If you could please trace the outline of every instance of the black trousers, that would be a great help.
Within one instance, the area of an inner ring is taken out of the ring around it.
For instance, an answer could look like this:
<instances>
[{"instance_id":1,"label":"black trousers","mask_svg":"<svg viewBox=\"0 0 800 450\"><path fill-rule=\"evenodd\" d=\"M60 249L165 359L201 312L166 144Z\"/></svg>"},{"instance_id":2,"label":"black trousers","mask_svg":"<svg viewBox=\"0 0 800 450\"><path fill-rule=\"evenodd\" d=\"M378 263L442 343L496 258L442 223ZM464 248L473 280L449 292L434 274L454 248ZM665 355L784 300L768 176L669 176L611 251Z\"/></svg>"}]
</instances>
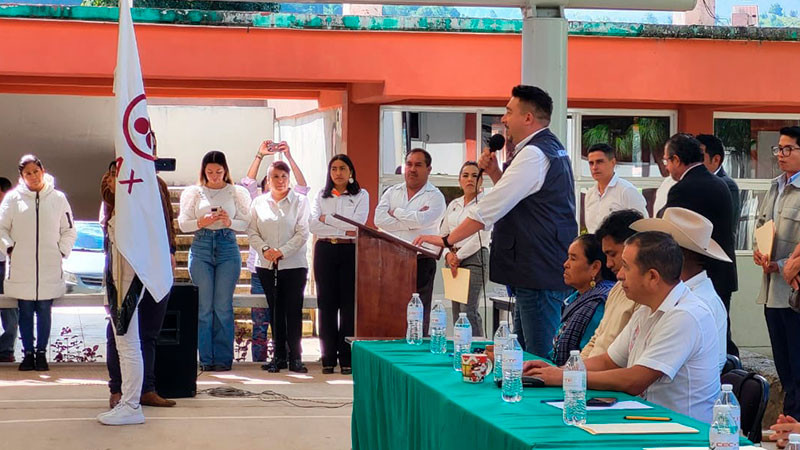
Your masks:
<instances>
[{"instance_id":1,"label":"black trousers","mask_svg":"<svg viewBox=\"0 0 800 450\"><path fill-rule=\"evenodd\" d=\"M429 336L429 322L431 309L432 297L436 272L436 260L425 256L417 255L417 283L416 288L422 301L424 310L423 321L423 332L424 336Z\"/></svg>"},{"instance_id":2,"label":"black trousers","mask_svg":"<svg viewBox=\"0 0 800 450\"><path fill-rule=\"evenodd\" d=\"M299 268L278 270L277 283L275 283L274 270L257 267L256 271L263 287L270 311L270 324L272 328L275 348L275 359L280 360L300 360L302 355L301 341L302 337L302 309L304 298L304 291L307 280L308 268Z\"/></svg>"},{"instance_id":3,"label":"black trousers","mask_svg":"<svg viewBox=\"0 0 800 450\"><path fill-rule=\"evenodd\" d=\"M739 350L735 343L732 340L731 330L730 311L730 305L732 296L732 292L718 292L725 307L727 316L727 346L726 353L732 355L739 356Z\"/></svg>"},{"instance_id":4,"label":"black trousers","mask_svg":"<svg viewBox=\"0 0 800 450\"><path fill-rule=\"evenodd\" d=\"M784 392L783 413L795 417L800 417L800 359L796 355L797 345L800 340L800 314L789 308L771 308L765 307L764 311L776 369Z\"/></svg>"},{"instance_id":5,"label":"black trousers","mask_svg":"<svg viewBox=\"0 0 800 450\"><path fill-rule=\"evenodd\" d=\"M156 345L166 313L169 299L169 295L160 302L156 302L148 290L144 295L138 305L138 319L140 339L144 368L144 374L142 394L155 391L155 367ZM121 386L122 380L119 357L116 346L115 334L110 320L107 326L107 367L109 374L109 388L111 393L121 393Z\"/></svg>"},{"instance_id":6,"label":"black trousers","mask_svg":"<svg viewBox=\"0 0 800 450\"><path fill-rule=\"evenodd\" d=\"M354 336L355 307L355 243L339 243L335 244L323 241L316 241L313 264L317 287L318 306L320 314L320 330L322 361L323 367L334 367L338 362L341 367L351 367L351 348L345 341L345 337Z\"/></svg>"}]
</instances>

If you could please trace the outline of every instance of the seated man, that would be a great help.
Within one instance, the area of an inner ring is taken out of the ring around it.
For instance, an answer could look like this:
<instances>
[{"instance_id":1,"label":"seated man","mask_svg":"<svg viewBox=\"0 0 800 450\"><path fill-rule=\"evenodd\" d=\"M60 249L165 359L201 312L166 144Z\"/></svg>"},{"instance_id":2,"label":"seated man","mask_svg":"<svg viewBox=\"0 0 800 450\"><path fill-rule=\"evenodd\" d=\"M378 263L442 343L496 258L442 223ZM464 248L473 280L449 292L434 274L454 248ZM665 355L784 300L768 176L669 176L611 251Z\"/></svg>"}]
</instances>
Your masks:
<instances>
[{"instance_id":1,"label":"seated man","mask_svg":"<svg viewBox=\"0 0 800 450\"><path fill-rule=\"evenodd\" d=\"M718 365L721 373L727 358L727 311L721 299L714 289L713 285L705 269L711 259L726 262L731 261L717 242L711 239L713 224L703 216L691 210L676 207L665 209L662 219L655 218L640 220L631 225L632 229L638 231L662 231L670 234L679 244L683 252L684 261L681 274L681 279L698 298L706 304L714 319L716 327L718 340Z\"/></svg>"},{"instance_id":2,"label":"seated man","mask_svg":"<svg viewBox=\"0 0 800 450\"><path fill-rule=\"evenodd\" d=\"M582 349L581 356L584 360L591 357L604 354L616 337L627 324L631 316L638 306L638 304L627 298L623 289L621 282L617 281L608 294L603 317L590 340ZM626 239L635 233L629 226L644 217L641 213L632 209L627 209L614 212L604 219L596 233L597 238L601 240L602 249L606 256L606 266L616 275L620 269L622 262L621 258Z\"/></svg>"},{"instance_id":3,"label":"seated man","mask_svg":"<svg viewBox=\"0 0 800 450\"><path fill-rule=\"evenodd\" d=\"M641 305L633 314L628 324L603 355L586 359L588 389L619 391L640 396L644 399L707 423L711 423L713 406L721 389L717 361L718 343L714 320L707 307L680 280L683 259L680 247L670 235L660 232L641 232L629 238L623 251L622 266L617 275L627 296ZM562 384L563 370L541 361L528 361L524 367L525 375L541 377L547 385L557 386Z\"/></svg>"}]
</instances>

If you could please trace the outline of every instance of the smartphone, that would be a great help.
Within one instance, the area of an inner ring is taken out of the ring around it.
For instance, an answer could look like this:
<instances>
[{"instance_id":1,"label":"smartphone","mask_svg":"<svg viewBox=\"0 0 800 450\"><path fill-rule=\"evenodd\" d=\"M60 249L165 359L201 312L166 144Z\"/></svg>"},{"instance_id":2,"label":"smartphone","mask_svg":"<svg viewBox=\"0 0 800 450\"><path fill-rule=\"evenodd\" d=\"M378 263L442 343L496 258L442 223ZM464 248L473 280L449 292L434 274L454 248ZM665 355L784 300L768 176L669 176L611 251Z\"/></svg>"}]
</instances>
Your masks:
<instances>
[{"instance_id":1,"label":"smartphone","mask_svg":"<svg viewBox=\"0 0 800 450\"><path fill-rule=\"evenodd\" d=\"M608 407L612 406L617 403L618 400L616 398L604 397L596 397L587 400L586 404L587 406L602 407Z\"/></svg>"},{"instance_id":2,"label":"smartphone","mask_svg":"<svg viewBox=\"0 0 800 450\"><path fill-rule=\"evenodd\" d=\"M218 206L214 206L210 208L212 213L216 213L219 212L219 208Z\"/></svg>"},{"instance_id":3,"label":"smartphone","mask_svg":"<svg viewBox=\"0 0 800 450\"><path fill-rule=\"evenodd\" d=\"M176 169L176 158L159 158L154 161L156 171L167 171L174 172Z\"/></svg>"},{"instance_id":4,"label":"smartphone","mask_svg":"<svg viewBox=\"0 0 800 450\"><path fill-rule=\"evenodd\" d=\"M541 378L530 376L522 376L522 383L523 387L545 387L545 382Z\"/></svg>"}]
</instances>

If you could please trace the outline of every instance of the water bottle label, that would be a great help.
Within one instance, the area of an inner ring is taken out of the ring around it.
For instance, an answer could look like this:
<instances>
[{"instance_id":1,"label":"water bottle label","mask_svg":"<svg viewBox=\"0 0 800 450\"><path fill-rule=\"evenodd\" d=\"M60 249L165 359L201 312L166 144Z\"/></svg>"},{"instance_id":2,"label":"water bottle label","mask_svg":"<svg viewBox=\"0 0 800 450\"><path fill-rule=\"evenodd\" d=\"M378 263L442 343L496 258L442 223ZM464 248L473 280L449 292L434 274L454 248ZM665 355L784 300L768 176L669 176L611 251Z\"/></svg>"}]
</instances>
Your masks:
<instances>
[{"instance_id":1,"label":"water bottle label","mask_svg":"<svg viewBox=\"0 0 800 450\"><path fill-rule=\"evenodd\" d=\"M471 340L471 329L467 328L458 327L454 329L454 341L455 345L466 345L470 344Z\"/></svg>"},{"instance_id":2,"label":"water bottle label","mask_svg":"<svg viewBox=\"0 0 800 450\"><path fill-rule=\"evenodd\" d=\"M523 364L522 351L520 350L504 350L502 358L502 364L504 369L519 371L523 370L522 369L522 362Z\"/></svg>"},{"instance_id":3,"label":"water bottle label","mask_svg":"<svg viewBox=\"0 0 800 450\"><path fill-rule=\"evenodd\" d=\"M507 343L507 339L495 339L494 343L494 347L495 361L498 361L502 363L503 347L508 344Z\"/></svg>"},{"instance_id":4,"label":"water bottle label","mask_svg":"<svg viewBox=\"0 0 800 450\"><path fill-rule=\"evenodd\" d=\"M563 386L564 390L586 390L586 379L585 372L579 371L563 371Z\"/></svg>"},{"instance_id":5,"label":"water bottle label","mask_svg":"<svg viewBox=\"0 0 800 450\"><path fill-rule=\"evenodd\" d=\"M436 328L442 328L446 326L446 316L443 314L432 314L430 320L430 326Z\"/></svg>"},{"instance_id":6,"label":"water bottle label","mask_svg":"<svg viewBox=\"0 0 800 450\"><path fill-rule=\"evenodd\" d=\"M407 311L407 320L410 321L418 321L422 320L422 311L412 308Z\"/></svg>"}]
</instances>

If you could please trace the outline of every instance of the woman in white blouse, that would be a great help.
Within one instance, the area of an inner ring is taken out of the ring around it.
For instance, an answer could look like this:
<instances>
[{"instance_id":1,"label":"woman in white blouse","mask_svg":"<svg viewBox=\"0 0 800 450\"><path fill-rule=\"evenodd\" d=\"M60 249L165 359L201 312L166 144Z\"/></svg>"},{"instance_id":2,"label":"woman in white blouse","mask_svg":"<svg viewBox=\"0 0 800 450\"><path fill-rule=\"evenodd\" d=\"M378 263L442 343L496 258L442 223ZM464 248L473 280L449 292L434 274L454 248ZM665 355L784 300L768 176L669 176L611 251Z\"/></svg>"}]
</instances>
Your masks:
<instances>
[{"instance_id":1,"label":"woman in white blouse","mask_svg":"<svg viewBox=\"0 0 800 450\"><path fill-rule=\"evenodd\" d=\"M188 263L191 280L199 289L198 316L198 345L201 371L226 371L231 369L233 358L234 324L233 309L233 294L242 268L240 252L235 232L244 232L248 227L250 196L246 189L232 183L225 156L221 151L210 151L203 157L199 185L186 188L182 193L180 201L179 227L184 233L195 232L189 253Z\"/></svg>"},{"instance_id":2,"label":"woman in white blouse","mask_svg":"<svg viewBox=\"0 0 800 450\"><path fill-rule=\"evenodd\" d=\"M473 336L484 336L483 324L479 309L480 294L483 287L484 280L488 279L489 254L488 249L490 238L490 230L484 230L458 242L453 243L453 251L445 249L445 260L455 276L459 267L468 269L470 273L468 296L468 301L466 305L456 302L452 303L453 321L457 320L460 312L466 312L472 328ZM440 228L440 234L445 237L466 218L468 209L479 201L482 182L477 163L473 161L468 161L463 164L459 174L459 183L465 195L455 199L449 204Z\"/></svg>"},{"instance_id":3,"label":"woman in white blouse","mask_svg":"<svg viewBox=\"0 0 800 450\"><path fill-rule=\"evenodd\" d=\"M356 227L332 217L337 214L362 224L366 222L369 212L369 194L358 185L354 165L348 156L339 153L330 160L328 168L329 175L324 190L316 197L312 206L310 229L317 238L314 250L314 271L317 285L323 374L332 374L338 362L342 374L352 374L350 346L344 341L345 337L354 335L355 275L355 247Z\"/></svg>"},{"instance_id":4,"label":"woman in white blouse","mask_svg":"<svg viewBox=\"0 0 800 450\"><path fill-rule=\"evenodd\" d=\"M261 368L273 373L285 368L298 373L306 373L307 369L302 362L301 340L302 336L302 308L308 269L306 257L306 243L309 237L308 222L309 207L306 197L295 192L289 187L290 168L284 161L274 161L268 169L269 192L254 199L251 205L248 233L251 247L257 252L256 270L265 292L270 312L270 318L275 347L273 359Z\"/></svg>"}]
</instances>

